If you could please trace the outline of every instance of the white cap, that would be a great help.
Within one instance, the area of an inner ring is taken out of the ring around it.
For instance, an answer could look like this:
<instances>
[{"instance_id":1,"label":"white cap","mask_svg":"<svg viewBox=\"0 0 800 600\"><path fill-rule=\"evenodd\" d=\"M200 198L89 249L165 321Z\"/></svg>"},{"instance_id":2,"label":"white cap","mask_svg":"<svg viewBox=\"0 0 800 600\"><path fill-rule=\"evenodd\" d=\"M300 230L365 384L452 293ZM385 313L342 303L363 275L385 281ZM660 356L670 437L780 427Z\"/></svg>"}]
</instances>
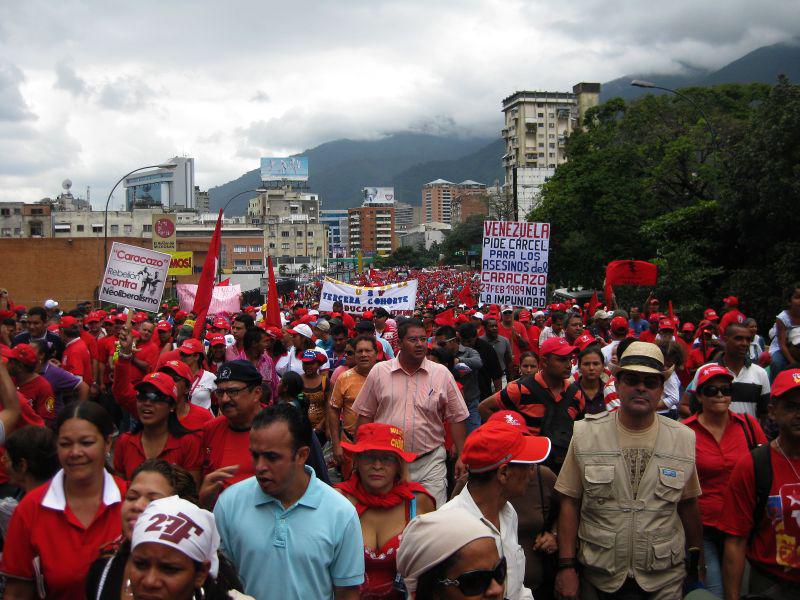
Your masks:
<instances>
[{"instance_id":1,"label":"white cap","mask_svg":"<svg viewBox=\"0 0 800 600\"><path fill-rule=\"evenodd\" d=\"M479 312L475 312L471 317L477 319L482 320L485 318L483 313Z\"/></svg>"},{"instance_id":2,"label":"white cap","mask_svg":"<svg viewBox=\"0 0 800 600\"><path fill-rule=\"evenodd\" d=\"M545 315L543 311L537 311L533 313L532 318L533 319L539 318L543 318Z\"/></svg>"},{"instance_id":3,"label":"white cap","mask_svg":"<svg viewBox=\"0 0 800 600\"><path fill-rule=\"evenodd\" d=\"M503 305L501 308L501 312L513 311L513 306L509 305Z\"/></svg>"},{"instance_id":4,"label":"white cap","mask_svg":"<svg viewBox=\"0 0 800 600\"><path fill-rule=\"evenodd\" d=\"M44 303L44 308L48 310L51 310L58 307L59 303L56 301L52 299L47 299Z\"/></svg>"},{"instance_id":5,"label":"white cap","mask_svg":"<svg viewBox=\"0 0 800 600\"><path fill-rule=\"evenodd\" d=\"M308 311L307 315L310 316L317 316L320 314L319 311L315 309L312 309Z\"/></svg>"},{"instance_id":6,"label":"white cap","mask_svg":"<svg viewBox=\"0 0 800 600\"><path fill-rule=\"evenodd\" d=\"M132 551L141 543L155 543L174 548L194 561L210 563L209 573L212 578L216 578L219 566L218 551L220 544L220 537L215 524L215 519L213 514L177 496L171 496L152 501L137 520L132 533L131 546Z\"/></svg>"},{"instance_id":7,"label":"white cap","mask_svg":"<svg viewBox=\"0 0 800 600\"><path fill-rule=\"evenodd\" d=\"M293 334L298 334L310 339L313 337L312 331L309 325L301 323L290 329L288 331Z\"/></svg>"},{"instance_id":8,"label":"white cap","mask_svg":"<svg viewBox=\"0 0 800 600\"><path fill-rule=\"evenodd\" d=\"M594 319L598 319L602 320L611 318L611 314L601 309L600 309L595 312L595 313L593 317Z\"/></svg>"}]
</instances>

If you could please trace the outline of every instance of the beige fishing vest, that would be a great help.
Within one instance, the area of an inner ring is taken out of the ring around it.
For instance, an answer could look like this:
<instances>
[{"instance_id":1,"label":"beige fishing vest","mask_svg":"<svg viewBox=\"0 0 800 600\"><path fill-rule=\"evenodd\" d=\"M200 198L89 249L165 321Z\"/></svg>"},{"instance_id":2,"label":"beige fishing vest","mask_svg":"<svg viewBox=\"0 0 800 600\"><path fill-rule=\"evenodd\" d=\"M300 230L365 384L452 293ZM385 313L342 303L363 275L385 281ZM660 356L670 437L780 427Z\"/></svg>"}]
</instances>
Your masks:
<instances>
[{"instance_id":1,"label":"beige fishing vest","mask_svg":"<svg viewBox=\"0 0 800 600\"><path fill-rule=\"evenodd\" d=\"M637 496L633 497L627 466L618 445L616 415L612 413L601 413L576 422L572 441L580 471L583 475L583 493L578 534L578 560L583 566L582 575L601 591L613 592L620 588L627 577L633 577L644 591L654 591L684 577L685 534L677 510L684 486L695 468L695 436L689 428L671 419L657 415L660 424L653 454L639 484Z\"/></svg>"}]
</instances>

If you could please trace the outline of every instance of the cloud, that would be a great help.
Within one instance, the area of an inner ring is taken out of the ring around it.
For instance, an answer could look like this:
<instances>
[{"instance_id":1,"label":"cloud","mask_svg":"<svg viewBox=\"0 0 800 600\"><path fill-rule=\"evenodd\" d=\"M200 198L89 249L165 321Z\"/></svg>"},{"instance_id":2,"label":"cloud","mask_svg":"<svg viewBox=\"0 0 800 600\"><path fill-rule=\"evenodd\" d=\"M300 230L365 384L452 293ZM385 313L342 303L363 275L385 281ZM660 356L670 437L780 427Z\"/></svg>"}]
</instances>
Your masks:
<instances>
[{"instance_id":1,"label":"cloud","mask_svg":"<svg viewBox=\"0 0 800 600\"><path fill-rule=\"evenodd\" d=\"M97 101L99 105L106 109L130 112L143 109L154 101L155 91L142 80L132 76L123 76L103 84L97 92Z\"/></svg>"},{"instance_id":2,"label":"cloud","mask_svg":"<svg viewBox=\"0 0 800 600\"><path fill-rule=\"evenodd\" d=\"M54 85L55 88L65 90L76 96L81 96L87 94L87 85L85 81L78 76L74 68L62 60L56 66L55 70L57 79Z\"/></svg>"},{"instance_id":3,"label":"cloud","mask_svg":"<svg viewBox=\"0 0 800 600\"><path fill-rule=\"evenodd\" d=\"M20 87L24 80L24 76L21 70L13 64L0 62L0 121L18 121L31 119L35 116L30 110L20 90Z\"/></svg>"},{"instance_id":4,"label":"cloud","mask_svg":"<svg viewBox=\"0 0 800 600\"><path fill-rule=\"evenodd\" d=\"M263 102L265 103L270 101L270 97L267 93L262 90L257 90L254 94L251 99L254 102Z\"/></svg>"}]
</instances>

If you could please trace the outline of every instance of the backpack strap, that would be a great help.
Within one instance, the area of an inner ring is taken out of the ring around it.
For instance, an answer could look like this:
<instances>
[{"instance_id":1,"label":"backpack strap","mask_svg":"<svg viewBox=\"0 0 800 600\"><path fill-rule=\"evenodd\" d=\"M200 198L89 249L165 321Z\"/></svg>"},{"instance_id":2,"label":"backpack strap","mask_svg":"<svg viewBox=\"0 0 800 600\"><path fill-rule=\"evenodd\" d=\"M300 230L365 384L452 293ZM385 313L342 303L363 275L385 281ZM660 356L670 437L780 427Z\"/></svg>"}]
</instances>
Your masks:
<instances>
[{"instance_id":1,"label":"backpack strap","mask_svg":"<svg viewBox=\"0 0 800 600\"><path fill-rule=\"evenodd\" d=\"M754 538L766 513L766 508L772 484L773 474L772 469L770 444L765 444L755 448L751 452L753 460L755 488L755 503L753 513L753 527L750 534L748 544L752 544Z\"/></svg>"},{"instance_id":2,"label":"backpack strap","mask_svg":"<svg viewBox=\"0 0 800 600\"><path fill-rule=\"evenodd\" d=\"M743 430L749 450L752 451L759 445L756 441L756 434L749 414L746 413L742 414L742 420L738 420L738 421Z\"/></svg>"}]
</instances>

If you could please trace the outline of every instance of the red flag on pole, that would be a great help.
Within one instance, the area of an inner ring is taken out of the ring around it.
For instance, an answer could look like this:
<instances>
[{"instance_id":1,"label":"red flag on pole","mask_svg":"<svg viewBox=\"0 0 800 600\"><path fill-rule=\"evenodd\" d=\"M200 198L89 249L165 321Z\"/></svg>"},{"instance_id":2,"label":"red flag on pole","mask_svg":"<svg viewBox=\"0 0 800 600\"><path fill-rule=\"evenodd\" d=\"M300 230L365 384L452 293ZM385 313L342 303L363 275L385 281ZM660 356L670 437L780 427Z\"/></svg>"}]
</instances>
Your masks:
<instances>
[{"instance_id":1,"label":"red flag on pole","mask_svg":"<svg viewBox=\"0 0 800 600\"><path fill-rule=\"evenodd\" d=\"M455 320L454 309L451 308L440 313L435 317L434 321L436 325L445 326L443 325L455 326Z\"/></svg>"},{"instance_id":2,"label":"red flag on pole","mask_svg":"<svg viewBox=\"0 0 800 600\"><path fill-rule=\"evenodd\" d=\"M674 316L673 304L671 300L669 300L668 303L668 316L672 319L674 319L675 314Z\"/></svg>"},{"instance_id":3,"label":"red flag on pole","mask_svg":"<svg viewBox=\"0 0 800 600\"><path fill-rule=\"evenodd\" d=\"M212 299L214 283L217 273L221 240L222 210L220 210L218 218L205 260L198 286L192 311L196 316L193 334L194 338L201 339L205 329L205 321Z\"/></svg>"},{"instance_id":4,"label":"red flag on pole","mask_svg":"<svg viewBox=\"0 0 800 600\"><path fill-rule=\"evenodd\" d=\"M606 275L606 286L621 285L635 285L652 286L657 284L657 265L645 261L625 260L611 261L607 266Z\"/></svg>"},{"instance_id":5,"label":"red flag on pole","mask_svg":"<svg viewBox=\"0 0 800 600\"><path fill-rule=\"evenodd\" d=\"M598 298L597 291L594 292L589 302L588 309L588 313L586 316L587 320L592 318L599 307L600 303Z\"/></svg>"},{"instance_id":6,"label":"red flag on pole","mask_svg":"<svg viewBox=\"0 0 800 600\"><path fill-rule=\"evenodd\" d=\"M267 310L264 320L267 325L281 328L282 326L280 315L280 309L278 299L278 295L272 260L271 256L268 256L268 283Z\"/></svg>"},{"instance_id":7,"label":"red flag on pole","mask_svg":"<svg viewBox=\"0 0 800 600\"><path fill-rule=\"evenodd\" d=\"M225 278L227 279L223 280L217 284L217 287L229 286L230 284L230 278Z\"/></svg>"},{"instance_id":8,"label":"red flag on pole","mask_svg":"<svg viewBox=\"0 0 800 600\"><path fill-rule=\"evenodd\" d=\"M461 289L458 295L460 302L470 308L472 308L476 303L475 299L472 297L469 285L464 285Z\"/></svg>"}]
</instances>

